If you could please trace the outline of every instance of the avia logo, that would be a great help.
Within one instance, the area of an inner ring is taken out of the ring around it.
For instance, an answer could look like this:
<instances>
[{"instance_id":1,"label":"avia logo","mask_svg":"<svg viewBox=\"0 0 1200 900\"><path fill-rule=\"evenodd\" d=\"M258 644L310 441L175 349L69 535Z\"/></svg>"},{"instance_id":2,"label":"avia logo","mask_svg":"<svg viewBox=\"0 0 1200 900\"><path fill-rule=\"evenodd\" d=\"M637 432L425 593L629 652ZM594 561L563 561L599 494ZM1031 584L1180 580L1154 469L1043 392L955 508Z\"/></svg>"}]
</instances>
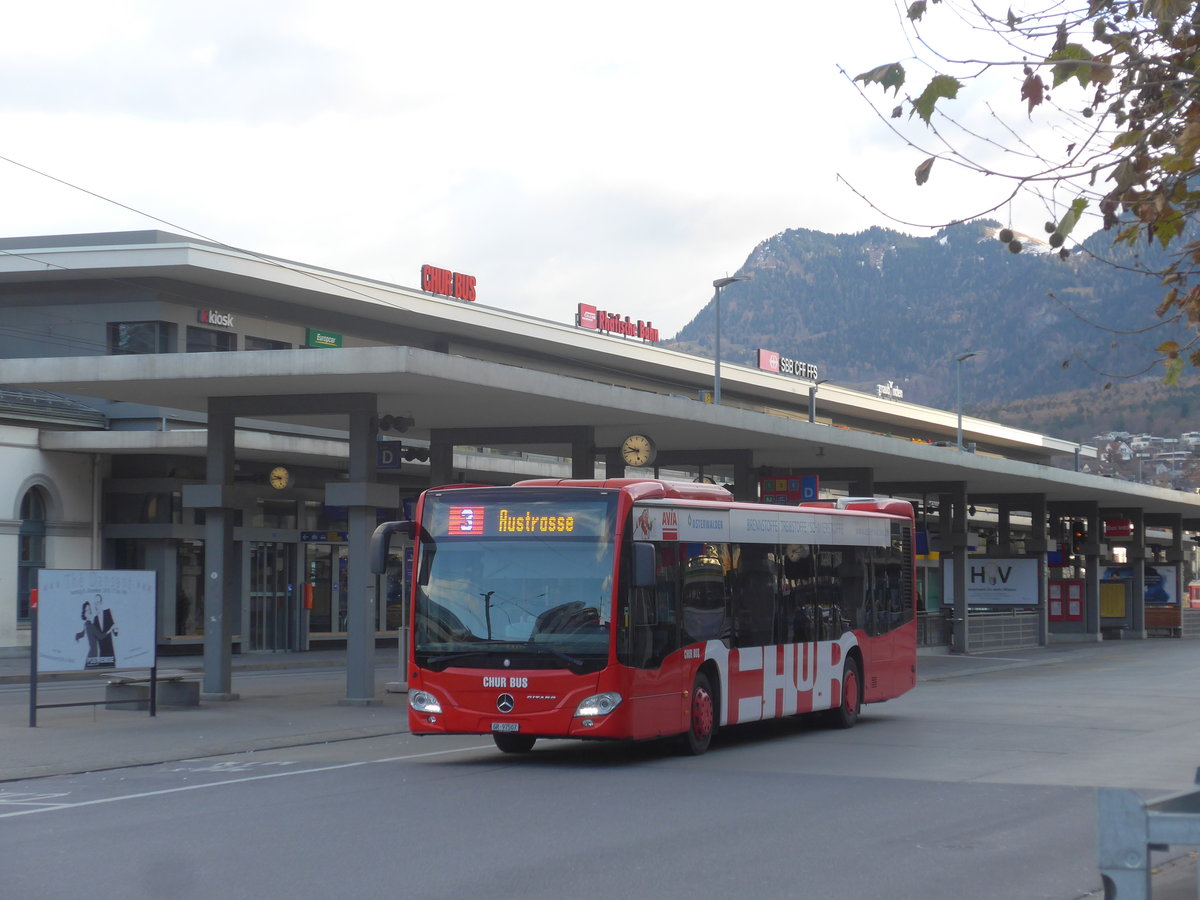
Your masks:
<instances>
[{"instance_id":1,"label":"avia logo","mask_svg":"<svg viewBox=\"0 0 1200 900\"><path fill-rule=\"evenodd\" d=\"M234 328L234 319L232 314L219 312L214 310L198 310L198 319L200 323L205 324L229 328Z\"/></svg>"}]
</instances>

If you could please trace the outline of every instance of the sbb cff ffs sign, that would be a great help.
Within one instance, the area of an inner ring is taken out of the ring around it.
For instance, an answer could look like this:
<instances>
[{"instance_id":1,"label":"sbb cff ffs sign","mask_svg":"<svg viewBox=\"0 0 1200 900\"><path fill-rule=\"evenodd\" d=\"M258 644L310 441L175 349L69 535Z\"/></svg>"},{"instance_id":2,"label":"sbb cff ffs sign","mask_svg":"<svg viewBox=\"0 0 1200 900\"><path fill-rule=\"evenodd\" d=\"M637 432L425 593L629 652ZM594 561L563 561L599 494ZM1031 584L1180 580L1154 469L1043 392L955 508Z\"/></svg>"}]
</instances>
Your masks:
<instances>
[{"instance_id":1,"label":"sbb cff ffs sign","mask_svg":"<svg viewBox=\"0 0 1200 900\"><path fill-rule=\"evenodd\" d=\"M476 277L432 266L427 264L421 268L421 280L422 290L431 293L446 296L465 301L472 302L476 301Z\"/></svg>"},{"instance_id":2,"label":"sbb cff ffs sign","mask_svg":"<svg viewBox=\"0 0 1200 900\"><path fill-rule=\"evenodd\" d=\"M788 375L815 381L819 378L818 367L814 364L808 363L782 356L778 352L759 348L758 353L758 366L760 370L779 374Z\"/></svg>"}]
</instances>

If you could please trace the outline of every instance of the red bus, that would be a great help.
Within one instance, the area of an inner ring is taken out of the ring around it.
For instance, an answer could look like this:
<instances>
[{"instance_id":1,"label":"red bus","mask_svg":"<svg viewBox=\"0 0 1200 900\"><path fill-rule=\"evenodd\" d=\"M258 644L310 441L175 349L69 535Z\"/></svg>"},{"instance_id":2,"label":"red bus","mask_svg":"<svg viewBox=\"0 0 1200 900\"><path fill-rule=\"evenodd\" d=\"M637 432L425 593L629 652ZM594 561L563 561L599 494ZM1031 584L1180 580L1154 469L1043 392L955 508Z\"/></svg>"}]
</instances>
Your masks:
<instances>
[{"instance_id":1,"label":"red bus","mask_svg":"<svg viewBox=\"0 0 1200 900\"><path fill-rule=\"evenodd\" d=\"M678 736L685 751L703 754L719 727L818 711L835 727L852 727L863 704L895 698L916 685L916 642L912 506L897 500L857 500L785 506L738 502L721 486L636 479L523 481L509 487L451 486L427 490L417 502L414 521L381 524L372 540L372 569L383 572L390 533L401 531L414 538L408 673L409 724L413 734L491 734L502 752L527 753L539 738L640 739Z\"/></svg>"}]
</instances>

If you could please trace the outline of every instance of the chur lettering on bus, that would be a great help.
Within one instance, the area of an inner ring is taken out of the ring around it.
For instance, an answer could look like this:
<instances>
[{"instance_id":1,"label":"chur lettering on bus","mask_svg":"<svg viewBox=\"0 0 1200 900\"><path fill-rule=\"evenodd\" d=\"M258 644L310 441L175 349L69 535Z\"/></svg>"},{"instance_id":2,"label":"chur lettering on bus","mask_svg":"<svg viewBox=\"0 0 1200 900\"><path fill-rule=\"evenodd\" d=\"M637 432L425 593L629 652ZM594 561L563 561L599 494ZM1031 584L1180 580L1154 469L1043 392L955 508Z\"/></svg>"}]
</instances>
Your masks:
<instances>
[{"instance_id":1,"label":"chur lettering on bus","mask_svg":"<svg viewBox=\"0 0 1200 900\"><path fill-rule=\"evenodd\" d=\"M728 690L728 698L721 708L721 725L729 725L808 712L837 705L841 699L841 678L843 662L847 654L858 642L851 632L837 641L732 649L728 648L720 641L708 641L705 657L714 661Z\"/></svg>"}]
</instances>

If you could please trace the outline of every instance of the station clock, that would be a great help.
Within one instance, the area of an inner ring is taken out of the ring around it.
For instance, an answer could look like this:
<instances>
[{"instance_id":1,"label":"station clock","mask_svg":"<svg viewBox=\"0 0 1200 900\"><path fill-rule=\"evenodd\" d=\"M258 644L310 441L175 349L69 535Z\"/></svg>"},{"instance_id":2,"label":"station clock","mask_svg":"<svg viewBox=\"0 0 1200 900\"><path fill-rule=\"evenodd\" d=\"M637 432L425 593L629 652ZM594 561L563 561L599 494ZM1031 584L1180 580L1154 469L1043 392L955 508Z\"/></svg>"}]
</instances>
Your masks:
<instances>
[{"instance_id":1,"label":"station clock","mask_svg":"<svg viewBox=\"0 0 1200 900\"><path fill-rule=\"evenodd\" d=\"M621 457L626 465L634 467L646 467L652 465L656 456L656 445L651 438L643 434L631 434L625 438L621 445Z\"/></svg>"}]
</instances>

